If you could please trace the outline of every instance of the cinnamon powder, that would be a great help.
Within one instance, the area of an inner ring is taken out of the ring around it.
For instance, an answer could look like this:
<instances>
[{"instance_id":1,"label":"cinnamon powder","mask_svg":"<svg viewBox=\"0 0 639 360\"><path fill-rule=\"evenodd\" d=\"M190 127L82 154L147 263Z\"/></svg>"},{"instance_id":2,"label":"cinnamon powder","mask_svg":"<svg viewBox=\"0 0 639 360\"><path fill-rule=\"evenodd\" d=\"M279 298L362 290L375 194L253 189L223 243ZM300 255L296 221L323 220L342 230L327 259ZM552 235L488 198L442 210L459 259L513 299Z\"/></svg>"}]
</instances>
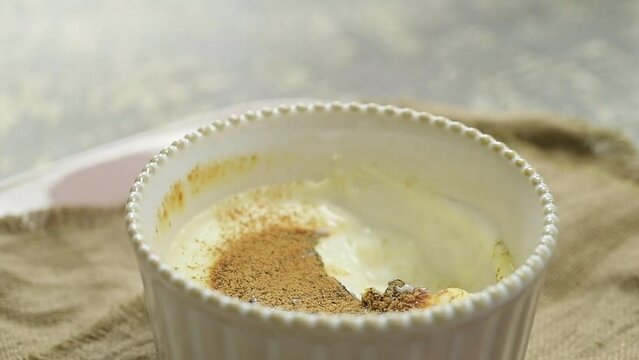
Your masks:
<instances>
[{"instance_id":1,"label":"cinnamon powder","mask_svg":"<svg viewBox=\"0 0 639 360\"><path fill-rule=\"evenodd\" d=\"M322 233L307 228L275 225L265 228L260 231L243 233L240 237L228 242L211 268L209 278L211 287L248 302L256 302L268 306L291 310L312 312L349 313L359 313L363 311L360 301L353 297L340 283L325 272L322 261L314 249Z\"/></svg>"}]
</instances>

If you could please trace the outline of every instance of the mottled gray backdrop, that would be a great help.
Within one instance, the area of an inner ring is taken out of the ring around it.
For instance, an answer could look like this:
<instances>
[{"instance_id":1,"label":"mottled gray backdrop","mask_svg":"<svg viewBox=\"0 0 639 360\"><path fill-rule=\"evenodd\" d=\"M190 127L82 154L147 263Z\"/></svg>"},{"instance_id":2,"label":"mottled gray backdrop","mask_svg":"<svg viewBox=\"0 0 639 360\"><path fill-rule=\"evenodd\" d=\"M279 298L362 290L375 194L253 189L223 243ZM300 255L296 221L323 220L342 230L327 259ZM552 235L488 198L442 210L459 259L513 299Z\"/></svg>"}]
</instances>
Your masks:
<instances>
[{"instance_id":1,"label":"mottled gray backdrop","mask_svg":"<svg viewBox=\"0 0 639 360\"><path fill-rule=\"evenodd\" d=\"M624 0L432 1L193 1L137 0L92 1L2 0L0 4L0 177L36 166L84 149L197 112L247 100L278 97L306 97L352 99L376 97L411 97L455 104L485 110L542 110L583 117L596 123L618 125L639 140L639 14L639 0Z\"/></svg>"}]
</instances>

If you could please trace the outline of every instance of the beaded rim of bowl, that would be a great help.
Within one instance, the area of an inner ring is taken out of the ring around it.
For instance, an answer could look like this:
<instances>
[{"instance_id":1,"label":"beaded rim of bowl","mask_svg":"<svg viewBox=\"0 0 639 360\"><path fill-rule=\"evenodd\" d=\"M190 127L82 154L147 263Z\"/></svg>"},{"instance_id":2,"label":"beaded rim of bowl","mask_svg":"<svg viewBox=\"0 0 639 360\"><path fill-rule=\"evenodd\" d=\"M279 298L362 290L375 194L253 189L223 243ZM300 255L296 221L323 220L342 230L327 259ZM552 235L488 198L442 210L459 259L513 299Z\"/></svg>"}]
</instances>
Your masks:
<instances>
[{"instance_id":1,"label":"beaded rim of bowl","mask_svg":"<svg viewBox=\"0 0 639 360\"><path fill-rule=\"evenodd\" d=\"M445 323L463 321L494 308L520 292L539 275L548 264L556 245L558 230L558 219L555 201L543 179L519 154L491 136L459 122L420 111L388 105L353 102L346 103L337 101L287 105L253 111L247 111L240 115L233 115L223 120L217 120L208 126L202 127L167 146L151 159L138 176L131 189L126 206L126 225L130 240L139 258L173 288L183 292L205 306L239 316L248 317L274 325L301 327L307 329L324 328L336 331L381 331L440 326ZM190 143L222 135L227 128L280 116L294 118L316 112L379 114L402 121L413 121L461 136L491 151L518 170L531 184L538 197L544 213L544 222L539 241L533 252L522 265L501 280L463 299L425 309L370 315L312 313L286 310L248 303L200 285L174 271L156 255L146 243L140 230L143 226L139 213L140 205L144 198L145 185L157 170Z\"/></svg>"}]
</instances>

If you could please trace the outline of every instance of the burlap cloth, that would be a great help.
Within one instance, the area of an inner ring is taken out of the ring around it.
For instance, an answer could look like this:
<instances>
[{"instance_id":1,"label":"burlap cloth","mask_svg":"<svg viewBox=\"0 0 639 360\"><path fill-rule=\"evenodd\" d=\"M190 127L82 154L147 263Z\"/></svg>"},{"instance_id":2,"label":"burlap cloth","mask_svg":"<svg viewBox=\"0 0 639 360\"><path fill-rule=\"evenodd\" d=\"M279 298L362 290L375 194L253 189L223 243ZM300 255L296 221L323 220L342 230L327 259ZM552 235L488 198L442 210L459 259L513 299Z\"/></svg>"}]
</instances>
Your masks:
<instances>
[{"instance_id":1,"label":"burlap cloth","mask_svg":"<svg viewBox=\"0 0 639 360\"><path fill-rule=\"evenodd\" d=\"M427 108L478 127L511 145L526 157L546 178L560 206L561 234L556 256L550 268L540 302L528 352L528 359L639 359L639 166L634 148L621 137L610 131L591 128L582 122L548 116L490 116L406 102L413 107ZM20 217L0 219L0 359L137 359L154 358L154 347L141 295L141 286L134 257L127 241L121 209L58 209Z\"/></svg>"}]
</instances>

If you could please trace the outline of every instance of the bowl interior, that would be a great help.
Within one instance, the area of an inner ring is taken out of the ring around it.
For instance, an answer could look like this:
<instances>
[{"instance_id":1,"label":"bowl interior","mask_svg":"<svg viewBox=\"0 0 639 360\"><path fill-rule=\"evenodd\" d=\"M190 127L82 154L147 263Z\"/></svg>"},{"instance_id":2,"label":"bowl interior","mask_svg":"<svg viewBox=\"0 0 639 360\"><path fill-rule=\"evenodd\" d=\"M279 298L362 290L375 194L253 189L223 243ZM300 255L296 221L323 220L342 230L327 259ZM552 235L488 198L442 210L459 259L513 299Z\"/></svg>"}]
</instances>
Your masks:
<instances>
[{"instance_id":1,"label":"bowl interior","mask_svg":"<svg viewBox=\"0 0 639 360\"><path fill-rule=\"evenodd\" d=\"M528 180L520 174L520 170L472 137L464 135L468 128L456 126L458 131L447 129L447 121L438 126L425 119L418 119L382 112L297 112L293 110L286 114L275 112L264 119L252 120L242 119L224 126L222 130L212 127L189 136L190 140L178 142L166 151L166 158L147 183L140 209L141 230L151 249L163 259L178 231L192 218L218 201L238 192L255 187L305 179L321 179L335 167L336 158L342 168L368 167L427 186L433 192L478 214L498 235L510 252L515 267L520 266L533 251L539 240L543 226L543 214L538 198ZM422 266L434 275L432 286L455 286L475 292L496 281L489 258L493 249L480 244L472 237L455 240L424 237L430 251L425 251L409 261L423 260ZM382 194L371 195L376 206L367 208L369 218L379 224L405 224L418 223L420 218L404 211Z\"/></svg>"}]
</instances>

